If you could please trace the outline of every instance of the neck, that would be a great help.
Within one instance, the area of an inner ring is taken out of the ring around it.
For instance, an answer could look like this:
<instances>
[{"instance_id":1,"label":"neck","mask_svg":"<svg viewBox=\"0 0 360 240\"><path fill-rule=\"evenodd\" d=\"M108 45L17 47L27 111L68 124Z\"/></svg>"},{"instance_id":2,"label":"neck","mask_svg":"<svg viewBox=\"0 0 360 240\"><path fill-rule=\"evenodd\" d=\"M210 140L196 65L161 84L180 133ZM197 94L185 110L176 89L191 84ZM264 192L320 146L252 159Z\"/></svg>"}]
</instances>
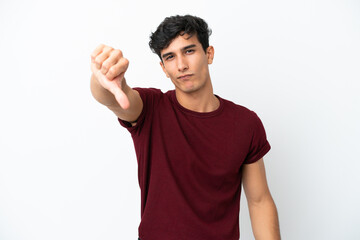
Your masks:
<instances>
[{"instance_id":1,"label":"neck","mask_svg":"<svg viewBox=\"0 0 360 240\"><path fill-rule=\"evenodd\" d=\"M210 112L214 111L220 106L220 102L218 98L213 94L213 90L211 85L210 91L197 91L190 93L186 93L181 91L177 89L175 90L176 94L176 97L181 106L192 111L199 112Z\"/></svg>"}]
</instances>

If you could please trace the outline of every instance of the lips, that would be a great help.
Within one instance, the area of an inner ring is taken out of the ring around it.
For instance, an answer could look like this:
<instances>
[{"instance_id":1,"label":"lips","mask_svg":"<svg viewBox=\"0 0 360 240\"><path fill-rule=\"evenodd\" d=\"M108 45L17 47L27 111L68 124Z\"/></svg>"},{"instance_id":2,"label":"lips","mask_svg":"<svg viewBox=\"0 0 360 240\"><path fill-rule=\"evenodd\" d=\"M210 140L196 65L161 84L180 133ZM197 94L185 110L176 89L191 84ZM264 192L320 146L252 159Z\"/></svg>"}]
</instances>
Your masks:
<instances>
[{"instance_id":1,"label":"lips","mask_svg":"<svg viewBox=\"0 0 360 240\"><path fill-rule=\"evenodd\" d=\"M181 80L186 80L190 78L190 77L194 75L192 74L184 74L186 75L182 75L177 78Z\"/></svg>"}]
</instances>

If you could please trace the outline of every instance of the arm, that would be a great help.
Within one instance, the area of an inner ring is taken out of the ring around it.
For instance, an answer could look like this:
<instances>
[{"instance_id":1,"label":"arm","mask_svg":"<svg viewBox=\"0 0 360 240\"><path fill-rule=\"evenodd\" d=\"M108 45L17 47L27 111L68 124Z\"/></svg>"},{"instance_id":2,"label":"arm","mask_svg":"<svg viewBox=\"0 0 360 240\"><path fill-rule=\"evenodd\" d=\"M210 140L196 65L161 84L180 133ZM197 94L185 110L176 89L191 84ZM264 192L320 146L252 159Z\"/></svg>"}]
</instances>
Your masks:
<instances>
[{"instance_id":1,"label":"arm","mask_svg":"<svg viewBox=\"0 0 360 240\"><path fill-rule=\"evenodd\" d=\"M126 71L129 63L127 59L123 58L121 51L102 44L95 49L91 55L91 69L92 73L90 85L91 91L93 96L97 101L106 106L116 114L120 119L131 122L136 121L142 110L143 104L139 93L128 86L124 77Z\"/></svg>"},{"instance_id":2,"label":"arm","mask_svg":"<svg viewBox=\"0 0 360 240\"><path fill-rule=\"evenodd\" d=\"M262 157L261 159L251 164L243 164L243 186L247 200L248 204L252 227L255 239L258 240L280 240L280 234L278 216L276 207L268 188L265 171L264 163Z\"/></svg>"}]
</instances>

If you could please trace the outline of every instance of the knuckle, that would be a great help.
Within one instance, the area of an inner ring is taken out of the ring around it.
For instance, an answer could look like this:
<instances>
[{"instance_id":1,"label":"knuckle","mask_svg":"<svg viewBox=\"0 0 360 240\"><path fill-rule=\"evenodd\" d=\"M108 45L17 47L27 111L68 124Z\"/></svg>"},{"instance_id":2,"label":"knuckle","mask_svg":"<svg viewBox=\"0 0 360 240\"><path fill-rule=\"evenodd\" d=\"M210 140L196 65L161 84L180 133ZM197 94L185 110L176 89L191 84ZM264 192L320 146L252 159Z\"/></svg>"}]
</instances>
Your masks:
<instances>
[{"instance_id":1,"label":"knuckle","mask_svg":"<svg viewBox=\"0 0 360 240\"><path fill-rule=\"evenodd\" d=\"M94 59L95 63L101 64L101 60L100 56L98 56Z\"/></svg>"},{"instance_id":2,"label":"knuckle","mask_svg":"<svg viewBox=\"0 0 360 240\"><path fill-rule=\"evenodd\" d=\"M113 48L109 46L105 46L104 50L105 52L109 52L113 50Z\"/></svg>"},{"instance_id":3,"label":"knuckle","mask_svg":"<svg viewBox=\"0 0 360 240\"><path fill-rule=\"evenodd\" d=\"M115 77L110 73L109 72L105 74L105 75L107 79L111 80Z\"/></svg>"},{"instance_id":4,"label":"knuckle","mask_svg":"<svg viewBox=\"0 0 360 240\"><path fill-rule=\"evenodd\" d=\"M96 52L97 53L101 53L103 50L105 46L104 44L101 44L99 45L95 48L94 53Z\"/></svg>"},{"instance_id":5,"label":"knuckle","mask_svg":"<svg viewBox=\"0 0 360 240\"><path fill-rule=\"evenodd\" d=\"M97 62L99 62L101 59L101 55L97 55L94 60Z\"/></svg>"},{"instance_id":6,"label":"knuckle","mask_svg":"<svg viewBox=\"0 0 360 240\"><path fill-rule=\"evenodd\" d=\"M121 50L117 49L114 49L112 53L115 57L121 57L122 55L122 54Z\"/></svg>"},{"instance_id":7,"label":"knuckle","mask_svg":"<svg viewBox=\"0 0 360 240\"><path fill-rule=\"evenodd\" d=\"M102 68L101 69L101 73L105 75L106 75L108 71L106 69Z\"/></svg>"},{"instance_id":8,"label":"knuckle","mask_svg":"<svg viewBox=\"0 0 360 240\"><path fill-rule=\"evenodd\" d=\"M105 62L102 66L104 69L105 70L109 69L109 63Z\"/></svg>"},{"instance_id":9,"label":"knuckle","mask_svg":"<svg viewBox=\"0 0 360 240\"><path fill-rule=\"evenodd\" d=\"M116 71L115 67L114 66L110 68L108 72L109 75L115 75Z\"/></svg>"},{"instance_id":10,"label":"knuckle","mask_svg":"<svg viewBox=\"0 0 360 240\"><path fill-rule=\"evenodd\" d=\"M110 80L112 80L114 77L115 76L110 73L107 73L105 76Z\"/></svg>"}]
</instances>

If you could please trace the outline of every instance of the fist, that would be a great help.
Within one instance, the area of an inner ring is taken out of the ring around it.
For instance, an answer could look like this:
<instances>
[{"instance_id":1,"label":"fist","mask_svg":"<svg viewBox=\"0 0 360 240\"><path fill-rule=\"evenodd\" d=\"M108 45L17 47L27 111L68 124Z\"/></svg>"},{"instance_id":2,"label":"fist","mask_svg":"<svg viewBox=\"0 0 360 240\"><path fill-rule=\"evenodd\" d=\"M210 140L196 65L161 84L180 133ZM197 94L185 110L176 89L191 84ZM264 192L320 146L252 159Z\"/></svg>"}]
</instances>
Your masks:
<instances>
[{"instance_id":1,"label":"fist","mask_svg":"<svg viewBox=\"0 0 360 240\"><path fill-rule=\"evenodd\" d=\"M99 70L108 80L112 80L115 78L120 76L123 77L129 65L129 61L125 58L120 50L112 48L112 47L101 44L93 51L91 55L92 65L92 70L95 75Z\"/></svg>"},{"instance_id":2,"label":"fist","mask_svg":"<svg viewBox=\"0 0 360 240\"><path fill-rule=\"evenodd\" d=\"M123 109L127 109L130 103L128 98L124 92L125 84L126 86L124 75L129 65L129 61L125 58L123 56L121 51L105 45L101 44L92 52L91 57L91 70L98 81L102 87L106 89L112 93L119 104Z\"/></svg>"}]
</instances>

